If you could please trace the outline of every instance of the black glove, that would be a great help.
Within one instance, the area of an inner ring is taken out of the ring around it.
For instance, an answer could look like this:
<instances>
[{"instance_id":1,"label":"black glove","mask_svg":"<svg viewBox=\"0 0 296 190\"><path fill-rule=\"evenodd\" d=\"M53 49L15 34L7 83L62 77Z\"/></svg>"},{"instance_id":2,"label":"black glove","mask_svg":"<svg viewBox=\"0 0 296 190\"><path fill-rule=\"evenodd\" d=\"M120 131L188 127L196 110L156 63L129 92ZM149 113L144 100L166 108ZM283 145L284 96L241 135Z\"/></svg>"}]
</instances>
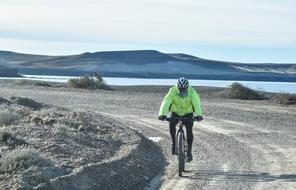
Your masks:
<instances>
[{"instance_id":1,"label":"black glove","mask_svg":"<svg viewBox=\"0 0 296 190\"><path fill-rule=\"evenodd\" d=\"M164 115L162 115L158 117L159 120L164 121L167 117Z\"/></svg>"},{"instance_id":2,"label":"black glove","mask_svg":"<svg viewBox=\"0 0 296 190\"><path fill-rule=\"evenodd\" d=\"M199 122L203 120L203 117L201 116L195 116L194 119L195 120Z\"/></svg>"}]
</instances>

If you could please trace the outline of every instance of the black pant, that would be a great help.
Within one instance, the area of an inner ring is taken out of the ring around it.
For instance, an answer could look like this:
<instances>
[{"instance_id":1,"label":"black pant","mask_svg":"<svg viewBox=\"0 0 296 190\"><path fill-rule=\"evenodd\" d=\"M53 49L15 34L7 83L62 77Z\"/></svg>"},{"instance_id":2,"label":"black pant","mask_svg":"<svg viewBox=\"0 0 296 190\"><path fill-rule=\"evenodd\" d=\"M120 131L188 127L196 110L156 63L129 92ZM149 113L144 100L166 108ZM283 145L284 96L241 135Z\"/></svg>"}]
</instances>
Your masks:
<instances>
[{"instance_id":1,"label":"black pant","mask_svg":"<svg viewBox=\"0 0 296 190\"><path fill-rule=\"evenodd\" d=\"M185 125L186 129L187 136L188 150L188 154L191 154L192 148L193 136L192 129L193 125L193 121L184 121L183 124ZM170 121L169 125L170 129L170 132L172 140L173 146L175 146L175 140L176 126L178 122L179 121ZM190 118L190 120L193 116L193 113L190 113L183 116L180 116L173 112L171 115L171 117L177 117Z\"/></svg>"}]
</instances>

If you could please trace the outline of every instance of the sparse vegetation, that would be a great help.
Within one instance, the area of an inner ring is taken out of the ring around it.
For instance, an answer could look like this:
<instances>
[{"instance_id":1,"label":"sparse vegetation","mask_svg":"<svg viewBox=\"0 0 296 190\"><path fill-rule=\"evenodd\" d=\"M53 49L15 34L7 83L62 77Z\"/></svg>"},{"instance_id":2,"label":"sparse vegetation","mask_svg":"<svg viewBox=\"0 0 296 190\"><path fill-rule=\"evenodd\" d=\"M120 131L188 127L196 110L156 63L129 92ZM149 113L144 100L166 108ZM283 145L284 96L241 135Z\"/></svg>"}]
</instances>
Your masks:
<instances>
[{"instance_id":1,"label":"sparse vegetation","mask_svg":"<svg viewBox=\"0 0 296 190\"><path fill-rule=\"evenodd\" d=\"M18 146L28 145L26 141L11 134L11 133L0 131L0 145L4 145L10 147L10 148L14 148Z\"/></svg>"},{"instance_id":2,"label":"sparse vegetation","mask_svg":"<svg viewBox=\"0 0 296 190\"><path fill-rule=\"evenodd\" d=\"M95 77L85 76L78 78L68 80L67 85L74 88L93 89L101 89L110 90L110 88L104 81L101 76L97 73L95 73L94 76Z\"/></svg>"},{"instance_id":3,"label":"sparse vegetation","mask_svg":"<svg viewBox=\"0 0 296 190\"><path fill-rule=\"evenodd\" d=\"M49 87L53 87L52 86L50 83L43 81L38 81L34 84L37 86Z\"/></svg>"},{"instance_id":4,"label":"sparse vegetation","mask_svg":"<svg viewBox=\"0 0 296 190\"><path fill-rule=\"evenodd\" d=\"M231 87L226 89L221 92L220 91L220 96L224 97L225 98L235 99L248 100L261 100L266 99L265 97L254 90L250 89L251 88L246 87L239 83L234 83L230 86Z\"/></svg>"},{"instance_id":5,"label":"sparse vegetation","mask_svg":"<svg viewBox=\"0 0 296 190\"><path fill-rule=\"evenodd\" d=\"M33 165L36 166L49 166L51 165L51 161L45 158L41 153L34 149L26 147L19 147L2 155L0 159L0 174L5 174L14 173L20 170L26 169Z\"/></svg>"},{"instance_id":6,"label":"sparse vegetation","mask_svg":"<svg viewBox=\"0 0 296 190\"><path fill-rule=\"evenodd\" d=\"M11 102L10 100L0 97L0 104L5 104L9 105Z\"/></svg>"},{"instance_id":7,"label":"sparse vegetation","mask_svg":"<svg viewBox=\"0 0 296 190\"><path fill-rule=\"evenodd\" d=\"M296 103L296 94L282 93L279 93L275 94L272 98L273 101L279 104L288 105L295 105Z\"/></svg>"},{"instance_id":8,"label":"sparse vegetation","mask_svg":"<svg viewBox=\"0 0 296 190\"><path fill-rule=\"evenodd\" d=\"M18 105L19 105L31 108L37 110L37 109L41 109L43 106L42 104L28 98L25 98L12 96L10 99L12 102L17 104Z\"/></svg>"},{"instance_id":9,"label":"sparse vegetation","mask_svg":"<svg viewBox=\"0 0 296 190\"><path fill-rule=\"evenodd\" d=\"M8 110L0 110L0 127L3 126L10 125L18 122L20 118L20 115L18 113Z\"/></svg>"},{"instance_id":10,"label":"sparse vegetation","mask_svg":"<svg viewBox=\"0 0 296 190\"><path fill-rule=\"evenodd\" d=\"M22 80L17 80L13 82L18 85L25 86L25 85L28 86L32 85L36 86L49 87L55 87L57 86L53 83L45 81L30 80L28 79L20 79Z\"/></svg>"}]
</instances>

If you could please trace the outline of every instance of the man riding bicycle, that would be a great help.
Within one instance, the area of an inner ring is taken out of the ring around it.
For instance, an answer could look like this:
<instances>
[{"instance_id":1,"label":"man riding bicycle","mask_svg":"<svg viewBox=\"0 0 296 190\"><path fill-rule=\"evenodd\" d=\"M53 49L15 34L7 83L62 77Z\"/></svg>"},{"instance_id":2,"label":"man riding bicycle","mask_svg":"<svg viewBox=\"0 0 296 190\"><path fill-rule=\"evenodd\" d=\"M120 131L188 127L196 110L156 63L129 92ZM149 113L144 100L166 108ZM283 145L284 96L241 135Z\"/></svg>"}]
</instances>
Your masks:
<instances>
[{"instance_id":1,"label":"man riding bicycle","mask_svg":"<svg viewBox=\"0 0 296 190\"><path fill-rule=\"evenodd\" d=\"M171 112L171 117L180 117L192 119L193 118L198 121L202 121L203 120L200 100L199 96L195 90L189 84L188 80L184 77L177 79L177 85L170 88L169 92L165 96L160 107L159 114L159 120L165 120L168 113ZM192 134L193 121L183 121L186 128L188 148L187 155L189 163L193 159L192 155L192 151L193 133ZM170 132L172 140L172 154L176 154L175 151L175 140L176 126L178 121L171 120L169 124ZM197 116L193 117L194 113Z\"/></svg>"}]
</instances>

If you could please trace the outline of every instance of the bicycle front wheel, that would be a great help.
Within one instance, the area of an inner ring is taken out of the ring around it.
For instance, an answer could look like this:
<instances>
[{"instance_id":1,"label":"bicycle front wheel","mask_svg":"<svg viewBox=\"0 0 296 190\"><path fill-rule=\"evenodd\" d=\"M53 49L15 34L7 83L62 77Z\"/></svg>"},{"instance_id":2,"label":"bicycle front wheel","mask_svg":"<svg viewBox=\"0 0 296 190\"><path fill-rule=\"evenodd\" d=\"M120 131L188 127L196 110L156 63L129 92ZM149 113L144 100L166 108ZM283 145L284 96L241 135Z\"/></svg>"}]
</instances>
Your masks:
<instances>
[{"instance_id":1,"label":"bicycle front wheel","mask_svg":"<svg viewBox=\"0 0 296 190\"><path fill-rule=\"evenodd\" d=\"M185 148L184 143L185 143L184 140L183 135L182 133L178 133L178 157L179 176L182 176L182 173L185 169L185 157L184 146Z\"/></svg>"}]
</instances>

